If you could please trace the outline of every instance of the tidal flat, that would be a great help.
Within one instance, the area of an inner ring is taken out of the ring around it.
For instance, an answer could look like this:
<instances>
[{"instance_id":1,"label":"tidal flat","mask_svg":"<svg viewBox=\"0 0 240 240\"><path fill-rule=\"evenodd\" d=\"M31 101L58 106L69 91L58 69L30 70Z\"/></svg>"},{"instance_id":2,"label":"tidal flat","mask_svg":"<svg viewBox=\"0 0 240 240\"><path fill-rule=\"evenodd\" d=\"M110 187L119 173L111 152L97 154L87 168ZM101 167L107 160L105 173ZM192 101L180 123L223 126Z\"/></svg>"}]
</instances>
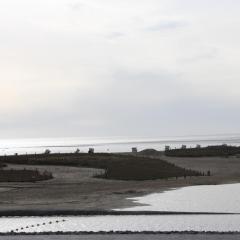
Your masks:
<instances>
[{"instance_id":1,"label":"tidal flat","mask_svg":"<svg viewBox=\"0 0 240 240\"><path fill-rule=\"evenodd\" d=\"M32 162L9 160L5 169L27 169L32 170L37 169L42 172L47 171L52 173L54 178L46 181L30 182L0 182L0 200L1 198L0 212L9 210L13 212L21 210L22 211L26 210L36 212L42 210L46 211L63 210L103 210L120 209L140 205L142 203L136 203L132 198L142 196L153 193L159 193L170 190L187 186L202 185L210 185L232 183L236 183L240 182L240 160L238 156L220 157L185 158L171 157L167 157L162 154L154 156L154 162L157 163L161 159L182 169L190 169L197 172L206 172L211 169L211 176L187 176L185 179L183 176L157 179L139 180L124 180L96 177L104 173L104 169L95 168L86 161L81 162L86 165L77 164L70 166L61 162L56 163L37 160L38 161L30 160ZM141 161L141 158L136 157L136 161ZM134 163L131 170L135 172ZM129 156L125 156L123 162ZM150 159L146 158L145 163ZM50 157L45 157L45 160L49 158ZM75 159L75 163L79 161Z\"/></svg>"}]
</instances>

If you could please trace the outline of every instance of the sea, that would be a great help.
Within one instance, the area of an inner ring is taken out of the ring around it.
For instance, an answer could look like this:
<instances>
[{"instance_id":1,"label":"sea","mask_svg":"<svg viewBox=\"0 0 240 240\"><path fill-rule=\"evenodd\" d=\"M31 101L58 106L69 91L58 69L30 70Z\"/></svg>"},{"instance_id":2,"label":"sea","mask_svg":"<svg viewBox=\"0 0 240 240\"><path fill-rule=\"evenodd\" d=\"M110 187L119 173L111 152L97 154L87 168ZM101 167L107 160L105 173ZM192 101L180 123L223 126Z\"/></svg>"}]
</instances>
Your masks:
<instances>
[{"instance_id":1,"label":"sea","mask_svg":"<svg viewBox=\"0 0 240 240\"><path fill-rule=\"evenodd\" d=\"M87 152L89 148L94 148L95 152L129 152L134 146L140 151L144 149L153 148L157 150L164 150L165 146L170 146L170 148L179 148L183 144L189 147L194 147L198 144L202 146L225 144L240 146L240 134L223 134L219 135L211 135L185 136L167 137L151 138L121 137L85 138L81 137L55 138L32 138L4 139L0 139L0 155L11 155L16 153L21 154L43 153L47 148L53 153L70 153L76 151L77 148L82 152Z\"/></svg>"}]
</instances>

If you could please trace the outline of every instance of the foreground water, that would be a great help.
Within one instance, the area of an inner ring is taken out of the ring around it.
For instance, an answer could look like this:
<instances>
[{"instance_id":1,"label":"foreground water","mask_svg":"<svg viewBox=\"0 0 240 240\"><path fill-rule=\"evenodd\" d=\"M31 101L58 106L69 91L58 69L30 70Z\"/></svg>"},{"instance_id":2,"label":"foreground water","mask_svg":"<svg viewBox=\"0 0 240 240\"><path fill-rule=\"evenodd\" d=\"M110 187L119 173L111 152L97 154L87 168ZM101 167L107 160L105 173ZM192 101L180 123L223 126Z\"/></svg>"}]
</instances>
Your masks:
<instances>
[{"instance_id":1,"label":"foreground water","mask_svg":"<svg viewBox=\"0 0 240 240\"><path fill-rule=\"evenodd\" d=\"M29 233L40 232L101 232L101 231L108 232L124 232L128 231L135 232L184 232L188 231L205 232L240 232L240 215L204 215L161 215L151 216L147 215L113 216L92 216L70 217L36 217L6 218L1 218L0 220L1 232L25 232Z\"/></svg>"},{"instance_id":2,"label":"foreground water","mask_svg":"<svg viewBox=\"0 0 240 240\"><path fill-rule=\"evenodd\" d=\"M201 144L202 146L223 144L240 145L240 135L210 135L208 136L199 136L177 137L153 138L130 138L132 137L122 138L118 137L112 138L53 138L19 139L0 139L0 155L8 155L17 153L22 154L29 153L41 153L45 151L45 149L49 149L53 152L74 152L78 148L83 152L87 152L89 147L94 147L96 152L124 152L131 151L131 147L136 147L140 150L148 148L154 148L158 150L163 150L165 145L168 145L172 148L179 147L183 144L185 144L189 147L197 144Z\"/></svg>"},{"instance_id":3,"label":"foreground water","mask_svg":"<svg viewBox=\"0 0 240 240\"><path fill-rule=\"evenodd\" d=\"M138 204L140 204L143 206L138 206L125 209L123 210L136 211L162 211L185 212L208 212L215 213L219 212L223 213L240 213L240 184L225 184L223 185L209 185L195 186L185 187L161 193L152 194L145 196L141 197L131 198L131 200Z\"/></svg>"},{"instance_id":4,"label":"foreground water","mask_svg":"<svg viewBox=\"0 0 240 240\"><path fill-rule=\"evenodd\" d=\"M136 232L186 232L190 231L203 232L240 232L240 184L226 184L228 185L208 186L199 186L187 187L165 192L166 193L154 194L149 195L139 198L134 198L137 202L146 205L131 208L123 210L132 210L133 215L127 215L116 216L112 215L104 216L52 217L5 217L0 219L1 232L25 232L29 233L38 232L97 232L101 231L108 232L123 232L127 231ZM182 214L160 215L135 215L134 211L147 211L145 210L180 212L196 212L196 214ZM208 212L211 214L203 214L203 212Z\"/></svg>"}]
</instances>

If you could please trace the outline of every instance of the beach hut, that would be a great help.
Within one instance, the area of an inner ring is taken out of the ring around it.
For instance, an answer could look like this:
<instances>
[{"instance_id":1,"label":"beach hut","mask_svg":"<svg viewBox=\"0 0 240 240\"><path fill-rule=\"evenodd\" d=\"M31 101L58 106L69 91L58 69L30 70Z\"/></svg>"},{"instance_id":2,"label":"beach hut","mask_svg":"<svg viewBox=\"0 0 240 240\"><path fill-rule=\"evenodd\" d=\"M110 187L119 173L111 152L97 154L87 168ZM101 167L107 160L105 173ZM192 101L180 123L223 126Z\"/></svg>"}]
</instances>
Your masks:
<instances>
[{"instance_id":1,"label":"beach hut","mask_svg":"<svg viewBox=\"0 0 240 240\"><path fill-rule=\"evenodd\" d=\"M165 145L167 146L165 146L165 151L169 151L170 150L170 146Z\"/></svg>"},{"instance_id":2,"label":"beach hut","mask_svg":"<svg viewBox=\"0 0 240 240\"><path fill-rule=\"evenodd\" d=\"M132 149L132 153L135 153L135 155L138 151L136 147L133 147Z\"/></svg>"},{"instance_id":3,"label":"beach hut","mask_svg":"<svg viewBox=\"0 0 240 240\"><path fill-rule=\"evenodd\" d=\"M89 153L90 154L94 154L94 148L89 148L88 154Z\"/></svg>"}]
</instances>

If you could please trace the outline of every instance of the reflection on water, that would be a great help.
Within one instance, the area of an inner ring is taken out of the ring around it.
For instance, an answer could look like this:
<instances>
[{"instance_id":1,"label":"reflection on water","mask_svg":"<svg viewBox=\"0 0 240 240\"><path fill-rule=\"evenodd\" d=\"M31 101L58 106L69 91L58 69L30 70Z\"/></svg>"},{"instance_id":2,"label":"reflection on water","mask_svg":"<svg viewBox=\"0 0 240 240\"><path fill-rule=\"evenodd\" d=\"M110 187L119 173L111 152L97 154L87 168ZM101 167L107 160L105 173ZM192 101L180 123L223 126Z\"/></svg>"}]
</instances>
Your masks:
<instances>
[{"instance_id":1,"label":"reflection on water","mask_svg":"<svg viewBox=\"0 0 240 240\"><path fill-rule=\"evenodd\" d=\"M116 231L127 231L140 232L147 231L160 232L180 231L178 232L187 231L191 231L206 232L210 231L223 232L233 232L240 231L240 215L233 215L228 215L156 215L150 216L143 215L135 216L137 215L125 216L93 216L71 217L62 218L52 217L32 217L10 218L1 218L0 220L1 232L12 232L10 231L19 232L57 232L55 231L70 232L80 231L87 232L96 232L103 231L107 232Z\"/></svg>"},{"instance_id":2,"label":"reflection on water","mask_svg":"<svg viewBox=\"0 0 240 240\"><path fill-rule=\"evenodd\" d=\"M145 205L130 208L123 210L136 211L142 211L146 210L151 211L156 211L191 212L207 212L236 213L240 213L240 184L227 184L223 185L213 185L197 186L185 187L178 189L164 192L164 193L151 194L143 197L132 198L133 201Z\"/></svg>"}]
</instances>

